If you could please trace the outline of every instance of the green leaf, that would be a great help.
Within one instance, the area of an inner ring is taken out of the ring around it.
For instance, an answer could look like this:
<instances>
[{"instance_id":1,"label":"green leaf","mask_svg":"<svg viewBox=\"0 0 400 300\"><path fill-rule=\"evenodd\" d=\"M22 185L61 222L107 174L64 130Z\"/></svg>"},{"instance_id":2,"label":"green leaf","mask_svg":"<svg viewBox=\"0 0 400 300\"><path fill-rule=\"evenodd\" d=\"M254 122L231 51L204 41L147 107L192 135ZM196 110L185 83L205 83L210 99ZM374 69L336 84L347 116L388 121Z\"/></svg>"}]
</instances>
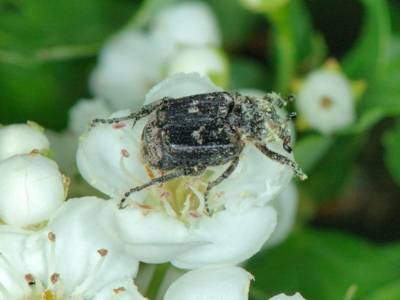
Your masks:
<instances>
[{"instance_id":1,"label":"green leaf","mask_svg":"<svg viewBox=\"0 0 400 300\"><path fill-rule=\"evenodd\" d=\"M126 1L88 0L84 1L74 0L67 0L53 1L41 0L31 1L27 0L15 1L8 1L13 9L0 10L0 63L16 63L20 65L25 65L45 61L48 56L52 58L55 52L59 55L70 50L75 54L83 51L83 57L89 54L94 56L101 43L113 32L126 22L133 12L136 6Z\"/></svg>"},{"instance_id":2,"label":"green leaf","mask_svg":"<svg viewBox=\"0 0 400 300\"><path fill-rule=\"evenodd\" d=\"M400 123L399 121L395 127L385 132L383 139L384 151L384 161L388 170L389 170L395 180L400 184Z\"/></svg>"},{"instance_id":3,"label":"green leaf","mask_svg":"<svg viewBox=\"0 0 400 300\"><path fill-rule=\"evenodd\" d=\"M315 135L310 135L303 138L295 144L294 152L296 160L306 173L312 170L314 166L318 163L327 152L334 141L332 137L322 135L314 134Z\"/></svg>"},{"instance_id":4,"label":"green leaf","mask_svg":"<svg viewBox=\"0 0 400 300\"><path fill-rule=\"evenodd\" d=\"M386 58L390 42L390 33L391 35L390 24L389 9L386 0L361 0L365 8L365 14L362 32L355 46L343 60L343 66L347 75L354 78L379 78L385 75L385 70L388 65L387 56Z\"/></svg>"},{"instance_id":5,"label":"green leaf","mask_svg":"<svg viewBox=\"0 0 400 300\"><path fill-rule=\"evenodd\" d=\"M400 299L400 280L394 282L392 282L385 286L381 288L377 289L377 291L375 291L370 295L365 298L365 300L381 300L396 299Z\"/></svg>"},{"instance_id":6,"label":"green leaf","mask_svg":"<svg viewBox=\"0 0 400 300\"><path fill-rule=\"evenodd\" d=\"M356 131L365 130L371 127L384 117L389 116L395 116L400 115L400 39L393 36L390 42L390 46L386 55L388 63L385 74L382 78L373 79L368 82L368 88L365 95L359 104L358 110L359 118L357 122L352 128Z\"/></svg>"},{"instance_id":7,"label":"green leaf","mask_svg":"<svg viewBox=\"0 0 400 300\"><path fill-rule=\"evenodd\" d=\"M296 75L297 64L309 54L312 52L313 42L313 32L309 14L301 0L294 0L280 7L272 12L267 12L266 17L271 22L273 31L274 55L274 61L276 65L276 81L275 88L281 92L285 92L289 89L289 85Z\"/></svg>"},{"instance_id":8,"label":"green leaf","mask_svg":"<svg viewBox=\"0 0 400 300\"><path fill-rule=\"evenodd\" d=\"M242 7L239 3L239 1L225 0L207 0L207 2L211 7L218 18L219 26L221 30L224 47L230 49L242 47L252 38L254 38L254 33L257 29L257 27L260 22L261 16L252 13Z\"/></svg>"},{"instance_id":9,"label":"green leaf","mask_svg":"<svg viewBox=\"0 0 400 300\"><path fill-rule=\"evenodd\" d=\"M335 200L341 193L344 189L345 185L352 173L355 158L362 146L364 141L364 135L353 136L353 135L337 136L331 143L328 150L308 174L309 179L301 183L300 187L305 190L307 194L315 200L320 201ZM325 141L326 145L320 141L320 148L324 151L324 146L328 148L328 141ZM310 152L315 151L310 148Z\"/></svg>"},{"instance_id":10,"label":"green leaf","mask_svg":"<svg viewBox=\"0 0 400 300\"><path fill-rule=\"evenodd\" d=\"M265 91L271 88L272 86L268 84L269 80L267 80L267 71L265 67L256 61L252 59L241 57L234 57L231 59L230 70L230 89L234 89L251 88L260 89Z\"/></svg>"},{"instance_id":11,"label":"green leaf","mask_svg":"<svg viewBox=\"0 0 400 300\"><path fill-rule=\"evenodd\" d=\"M366 297L380 291L377 295L384 295L382 288L394 285L398 286L400 275L399 263L400 259L400 245L386 246L386 247L374 245L355 237L343 233L312 230L308 229L294 232L287 241L277 247L260 254L250 261L246 267L256 278L250 290L253 300L264 300L273 295L284 292L288 294L299 292L307 299L336 300L344 299L350 288L355 289L353 300L359 300L398 299L398 297L370 298ZM398 295L398 291L387 290L388 295Z\"/></svg>"},{"instance_id":12,"label":"green leaf","mask_svg":"<svg viewBox=\"0 0 400 300\"><path fill-rule=\"evenodd\" d=\"M61 0L55 1L39 0L35 1L23 0L0 1L0 88L1 92L0 111L0 118L2 123L24 122L28 119L33 120L46 127L62 129L66 124L68 108L79 98L87 94L86 88L88 74L94 63L94 58L102 42L112 33L118 30L131 16L137 4L133 4L127 0L110 1L106 0Z\"/></svg>"}]
</instances>

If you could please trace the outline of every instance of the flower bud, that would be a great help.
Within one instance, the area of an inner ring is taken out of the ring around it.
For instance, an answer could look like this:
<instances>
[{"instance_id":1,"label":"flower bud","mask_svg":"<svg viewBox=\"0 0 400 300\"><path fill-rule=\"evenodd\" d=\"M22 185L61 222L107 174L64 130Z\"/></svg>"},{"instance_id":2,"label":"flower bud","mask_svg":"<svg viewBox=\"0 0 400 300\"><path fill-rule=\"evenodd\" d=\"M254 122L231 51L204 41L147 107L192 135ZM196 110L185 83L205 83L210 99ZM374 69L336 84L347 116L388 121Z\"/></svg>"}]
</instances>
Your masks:
<instances>
[{"instance_id":1,"label":"flower bud","mask_svg":"<svg viewBox=\"0 0 400 300\"><path fill-rule=\"evenodd\" d=\"M168 75L182 72L186 73L195 72L208 77L216 84L220 86L226 86L228 82L228 63L224 52L217 49L203 47L201 48L186 48L179 50L171 60L167 70Z\"/></svg>"},{"instance_id":2,"label":"flower bud","mask_svg":"<svg viewBox=\"0 0 400 300\"><path fill-rule=\"evenodd\" d=\"M0 127L0 161L8 158L14 155L21 154L25 154L29 153L34 150L41 151L45 151L49 150L50 145L48 140L44 134L42 128L34 122L29 122L26 124L16 124Z\"/></svg>"},{"instance_id":3,"label":"flower bud","mask_svg":"<svg viewBox=\"0 0 400 300\"><path fill-rule=\"evenodd\" d=\"M156 16L153 22L152 29L153 32L156 37L167 42L171 42L176 46L218 46L221 41L220 35L215 17L210 9L206 4L199 2L190 2L192 1L179 4L166 9Z\"/></svg>"},{"instance_id":4,"label":"flower bud","mask_svg":"<svg viewBox=\"0 0 400 300\"><path fill-rule=\"evenodd\" d=\"M92 73L89 82L90 89L95 96L105 99L112 109L116 110L129 108L135 110L141 107L143 103L144 97L150 87L161 78L161 71L164 60L169 53L168 46L164 46L157 40L139 31L126 31L118 34L109 41L102 50L99 55L99 60L98 64Z\"/></svg>"},{"instance_id":5,"label":"flower bud","mask_svg":"<svg viewBox=\"0 0 400 300\"><path fill-rule=\"evenodd\" d=\"M38 154L25 154L23 155L17 155L0 162L0 217L5 223L22 227L36 224L47 220L52 213L62 204L65 198L64 179L55 162L45 157Z\"/></svg>"}]
</instances>

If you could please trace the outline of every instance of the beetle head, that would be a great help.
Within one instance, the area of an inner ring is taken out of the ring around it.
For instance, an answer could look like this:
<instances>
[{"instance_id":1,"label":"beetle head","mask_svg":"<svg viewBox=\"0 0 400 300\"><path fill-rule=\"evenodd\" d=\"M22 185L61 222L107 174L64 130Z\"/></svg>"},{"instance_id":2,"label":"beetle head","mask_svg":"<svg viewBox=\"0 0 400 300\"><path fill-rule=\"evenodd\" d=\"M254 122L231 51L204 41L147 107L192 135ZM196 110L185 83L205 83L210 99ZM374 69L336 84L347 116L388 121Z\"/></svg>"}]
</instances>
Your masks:
<instances>
[{"instance_id":1,"label":"beetle head","mask_svg":"<svg viewBox=\"0 0 400 300\"><path fill-rule=\"evenodd\" d=\"M264 144L275 141L282 141L284 150L289 153L292 152L290 131L288 125L289 121L296 116L292 113L287 116L281 108L286 105L286 101L277 94L275 93L270 93L263 97L257 97L237 95L240 99L241 107L241 126L242 135L246 138L262 144Z\"/></svg>"}]
</instances>

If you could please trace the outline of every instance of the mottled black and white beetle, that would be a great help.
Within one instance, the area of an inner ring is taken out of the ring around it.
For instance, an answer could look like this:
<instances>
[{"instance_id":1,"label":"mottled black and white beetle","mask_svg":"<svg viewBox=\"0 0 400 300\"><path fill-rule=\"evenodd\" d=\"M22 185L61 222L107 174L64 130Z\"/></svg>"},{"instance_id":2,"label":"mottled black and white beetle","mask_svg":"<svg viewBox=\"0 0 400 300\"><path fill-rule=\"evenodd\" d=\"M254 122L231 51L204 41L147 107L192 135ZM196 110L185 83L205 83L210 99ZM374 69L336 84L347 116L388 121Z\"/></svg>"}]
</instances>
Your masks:
<instances>
[{"instance_id":1,"label":"mottled black and white beetle","mask_svg":"<svg viewBox=\"0 0 400 300\"><path fill-rule=\"evenodd\" d=\"M197 176L203 173L207 167L230 163L226 170L217 178L213 181L209 182L205 194L205 200L210 190L229 176L235 169L238 164L240 155L246 143L252 143L263 153L271 159L291 167L298 178L305 180L306 176L295 162L287 157L269 149L267 143L274 141L281 140L285 151L289 153L292 151L290 133L288 129L288 120L296 116L292 113L287 118L283 118L278 114L278 109L287 103L277 93L270 93L263 97L244 96L236 92L214 92L178 98L164 98L144 106L138 111L123 117L107 119L94 119L91 124L92 128L99 123L110 124L133 119L133 125L141 118L148 116L148 120L142 132L142 152L144 160L150 167L163 171L172 171L165 175L154 179L140 186L134 187L125 193L118 207L124 208L126 199L133 193L156 184L162 183L181 176Z\"/></svg>"}]
</instances>

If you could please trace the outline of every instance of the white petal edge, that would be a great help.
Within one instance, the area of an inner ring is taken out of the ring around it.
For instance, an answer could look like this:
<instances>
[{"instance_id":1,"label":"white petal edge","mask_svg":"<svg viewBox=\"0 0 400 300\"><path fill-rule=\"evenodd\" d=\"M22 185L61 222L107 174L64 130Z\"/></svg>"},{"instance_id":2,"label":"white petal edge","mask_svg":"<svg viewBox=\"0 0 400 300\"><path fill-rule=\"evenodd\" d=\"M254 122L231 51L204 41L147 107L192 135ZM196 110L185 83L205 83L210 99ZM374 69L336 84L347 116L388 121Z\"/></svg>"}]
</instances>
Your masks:
<instances>
[{"instance_id":1,"label":"white petal edge","mask_svg":"<svg viewBox=\"0 0 400 300\"><path fill-rule=\"evenodd\" d=\"M178 73L173 75L172 75L162 81L152 88L146 96L145 104L148 104L157 100L164 98L164 97L177 98L198 94L214 92L218 91L222 91L222 89L213 84L210 79L197 73Z\"/></svg>"},{"instance_id":2,"label":"white petal edge","mask_svg":"<svg viewBox=\"0 0 400 300\"><path fill-rule=\"evenodd\" d=\"M298 202L298 193L296 185L292 182L286 187L282 191L275 199L271 201L271 205L277 210L277 214L278 218L277 226L272 235L270 239L266 242L265 247L272 247L280 243L285 240L290 233L293 226L295 222L297 212Z\"/></svg>"},{"instance_id":3,"label":"white petal edge","mask_svg":"<svg viewBox=\"0 0 400 300\"><path fill-rule=\"evenodd\" d=\"M265 206L263 207L253 207L239 213L228 210L222 211L216 214L211 218L204 218L200 219L196 227L191 230L191 237L197 241L201 241L205 244L186 251L170 262L178 268L190 269L208 266L216 266L237 264L249 258L258 252L262 246L272 233L276 225L276 211L271 207Z\"/></svg>"},{"instance_id":4,"label":"white petal edge","mask_svg":"<svg viewBox=\"0 0 400 300\"><path fill-rule=\"evenodd\" d=\"M174 282L167 291L164 300L202 300L206 299L213 300L247 300L248 298L249 287L252 276L242 268L231 266L229 267L210 269L199 269L188 272Z\"/></svg>"},{"instance_id":5,"label":"white petal edge","mask_svg":"<svg viewBox=\"0 0 400 300\"><path fill-rule=\"evenodd\" d=\"M302 297L301 294L297 293L293 294L295 295L290 296L282 293L282 294L277 295L269 299L270 300L304 300L306 299Z\"/></svg>"},{"instance_id":6,"label":"white petal edge","mask_svg":"<svg viewBox=\"0 0 400 300\"><path fill-rule=\"evenodd\" d=\"M190 238L190 231L181 221L162 212L152 210L147 212L137 209L128 208L123 210L115 209L115 231L126 244L128 250L139 260L148 263L161 263L169 261L184 251L197 246L199 242Z\"/></svg>"}]
</instances>

